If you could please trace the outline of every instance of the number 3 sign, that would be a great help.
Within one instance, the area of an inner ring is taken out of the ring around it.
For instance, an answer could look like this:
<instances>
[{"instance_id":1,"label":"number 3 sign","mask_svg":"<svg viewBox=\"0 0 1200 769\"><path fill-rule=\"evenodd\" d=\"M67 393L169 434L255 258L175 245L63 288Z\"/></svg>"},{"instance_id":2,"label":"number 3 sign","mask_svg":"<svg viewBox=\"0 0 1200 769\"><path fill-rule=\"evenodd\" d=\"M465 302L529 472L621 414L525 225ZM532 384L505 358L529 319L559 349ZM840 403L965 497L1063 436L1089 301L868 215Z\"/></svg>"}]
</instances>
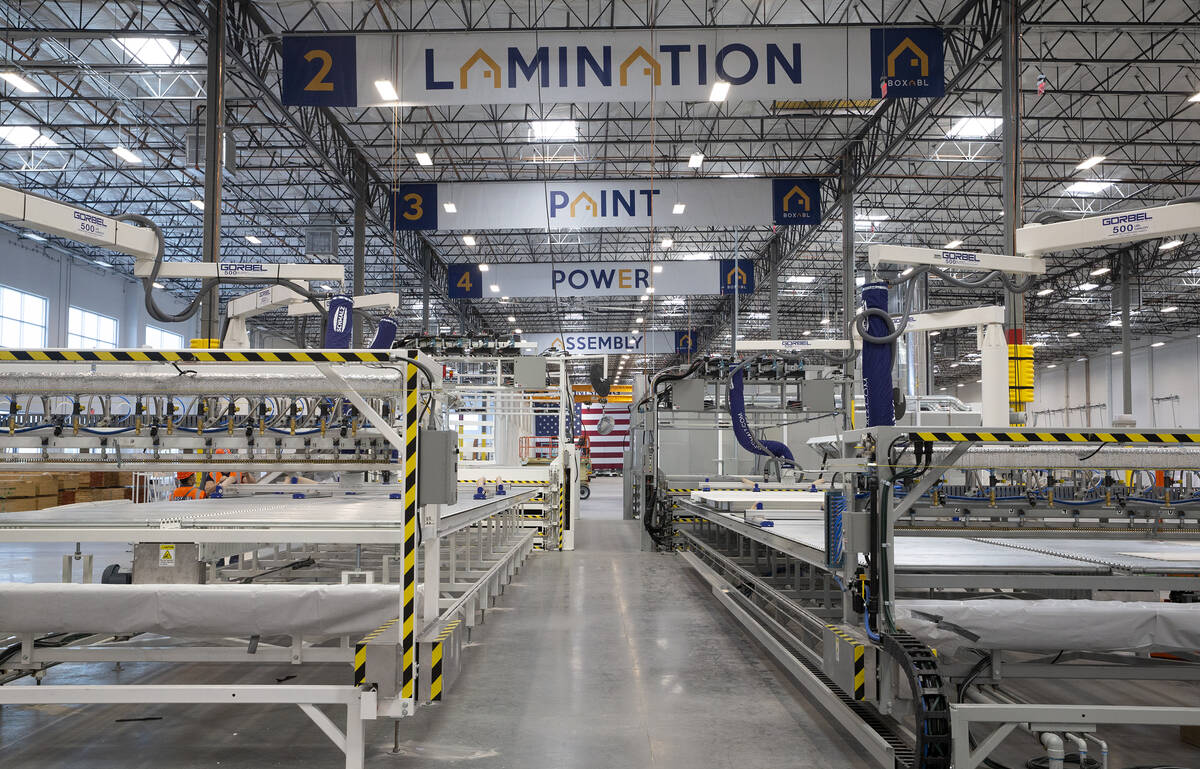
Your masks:
<instances>
[{"instance_id":1,"label":"number 3 sign","mask_svg":"<svg viewBox=\"0 0 1200 769\"><path fill-rule=\"evenodd\" d=\"M282 102L288 106L354 107L357 103L356 41L354 35L335 35L307 36L287 35L282 39Z\"/></svg>"}]
</instances>

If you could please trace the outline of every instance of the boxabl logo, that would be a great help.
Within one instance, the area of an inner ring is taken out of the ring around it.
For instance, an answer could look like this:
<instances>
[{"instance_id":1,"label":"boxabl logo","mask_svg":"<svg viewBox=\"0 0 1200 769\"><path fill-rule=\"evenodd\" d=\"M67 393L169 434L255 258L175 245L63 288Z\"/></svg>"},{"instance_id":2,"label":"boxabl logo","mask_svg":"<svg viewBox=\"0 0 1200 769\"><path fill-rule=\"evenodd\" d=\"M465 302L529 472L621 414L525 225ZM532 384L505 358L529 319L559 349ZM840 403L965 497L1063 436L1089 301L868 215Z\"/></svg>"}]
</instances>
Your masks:
<instances>
[{"instance_id":1,"label":"boxabl logo","mask_svg":"<svg viewBox=\"0 0 1200 769\"><path fill-rule=\"evenodd\" d=\"M887 28L871 30L872 95L876 98L939 97L944 96L944 63L943 36L940 28Z\"/></svg>"}]
</instances>

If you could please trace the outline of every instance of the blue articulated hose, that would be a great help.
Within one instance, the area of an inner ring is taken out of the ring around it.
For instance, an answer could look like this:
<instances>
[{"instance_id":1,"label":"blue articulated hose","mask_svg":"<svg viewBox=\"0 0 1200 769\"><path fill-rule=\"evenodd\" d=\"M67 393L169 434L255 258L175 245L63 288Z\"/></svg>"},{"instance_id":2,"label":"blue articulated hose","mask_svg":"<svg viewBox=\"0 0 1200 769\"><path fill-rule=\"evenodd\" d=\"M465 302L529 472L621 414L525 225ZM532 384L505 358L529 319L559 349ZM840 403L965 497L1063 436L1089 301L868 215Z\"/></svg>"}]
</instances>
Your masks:
<instances>
[{"instance_id":1,"label":"blue articulated hose","mask_svg":"<svg viewBox=\"0 0 1200 769\"><path fill-rule=\"evenodd\" d=\"M754 436L748 424L744 396L744 381L742 369L738 368L731 377L728 392L729 412L735 437L742 448L756 455L773 457L781 462L795 466L794 456L786 444L772 440L760 440Z\"/></svg>"}]
</instances>

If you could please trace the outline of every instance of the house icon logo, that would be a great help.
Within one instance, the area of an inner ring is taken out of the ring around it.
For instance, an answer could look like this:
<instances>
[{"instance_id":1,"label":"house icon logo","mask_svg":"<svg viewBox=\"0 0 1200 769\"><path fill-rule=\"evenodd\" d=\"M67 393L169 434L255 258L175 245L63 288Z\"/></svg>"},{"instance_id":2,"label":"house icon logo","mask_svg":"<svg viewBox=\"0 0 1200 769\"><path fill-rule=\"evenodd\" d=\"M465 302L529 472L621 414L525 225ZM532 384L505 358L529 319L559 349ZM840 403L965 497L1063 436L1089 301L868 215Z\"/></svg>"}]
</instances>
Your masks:
<instances>
[{"instance_id":1,"label":"house icon logo","mask_svg":"<svg viewBox=\"0 0 1200 769\"><path fill-rule=\"evenodd\" d=\"M753 294L755 289L755 281L753 261L749 259L721 259L719 267L719 281L721 294L730 294L737 293L743 295Z\"/></svg>"},{"instance_id":2,"label":"house icon logo","mask_svg":"<svg viewBox=\"0 0 1200 769\"><path fill-rule=\"evenodd\" d=\"M890 79L897 76L896 66L897 60L907 51L910 56L907 63L909 68L923 77L929 77L930 61L928 55L908 37L905 37L901 43L893 49L887 58L887 74Z\"/></svg>"},{"instance_id":3,"label":"house icon logo","mask_svg":"<svg viewBox=\"0 0 1200 769\"><path fill-rule=\"evenodd\" d=\"M944 95L944 55L942 30L935 27L914 27L910 28L876 28L871 30L871 79L874 98L940 97Z\"/></svg>"},{"instance_id":4,"label":"house icon logo","mask_svg":"<svg viewBox=\"0 0 1200 769\"><path fill-rule=\"evenodd\" d=\"M820 223L820 183L818 179L800 178L780 178L772 180L773 223L777 225L811 225Z\"/></svg>"},{"instance_id":5,"label":"house icon logo","mask_svg":"<svg viewBox=\"0 0 1200 769\"><path fill-rule=\"evenodd\" d=\"M811 198L798 185L792 187L790 191L783 197L783 209L786 213L791 210L802 210L808 213L811 209ZM797 204L798 208L790 208L793 202Z\"/></svg>"}]
</instances>

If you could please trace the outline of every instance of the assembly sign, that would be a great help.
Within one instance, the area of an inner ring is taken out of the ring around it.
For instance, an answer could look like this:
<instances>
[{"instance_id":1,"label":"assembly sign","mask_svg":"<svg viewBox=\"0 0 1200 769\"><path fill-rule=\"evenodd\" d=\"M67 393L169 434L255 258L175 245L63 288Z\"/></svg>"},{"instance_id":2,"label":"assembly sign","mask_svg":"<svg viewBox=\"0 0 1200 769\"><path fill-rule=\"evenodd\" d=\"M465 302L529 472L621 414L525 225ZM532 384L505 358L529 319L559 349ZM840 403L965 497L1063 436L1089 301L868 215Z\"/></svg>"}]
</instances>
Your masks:
<instances>
[{"instance_id":1,"label":"assembly sign","mask_svg":"<svg viewBox=\"0 0 1200 769\"><path fill-rule=\"evenodd\" d=\"M924 97L942 96L944 88L942 31L933 27L822 27L770 28L661 28L579 31L562 30L508 31L403 32L392 35L362 34L284 35L282 50L282 99L285 105L339 107L675 101L707 101L715 81L729 83L728 100L804 100Z\"/></svg>"}]
</instances>

